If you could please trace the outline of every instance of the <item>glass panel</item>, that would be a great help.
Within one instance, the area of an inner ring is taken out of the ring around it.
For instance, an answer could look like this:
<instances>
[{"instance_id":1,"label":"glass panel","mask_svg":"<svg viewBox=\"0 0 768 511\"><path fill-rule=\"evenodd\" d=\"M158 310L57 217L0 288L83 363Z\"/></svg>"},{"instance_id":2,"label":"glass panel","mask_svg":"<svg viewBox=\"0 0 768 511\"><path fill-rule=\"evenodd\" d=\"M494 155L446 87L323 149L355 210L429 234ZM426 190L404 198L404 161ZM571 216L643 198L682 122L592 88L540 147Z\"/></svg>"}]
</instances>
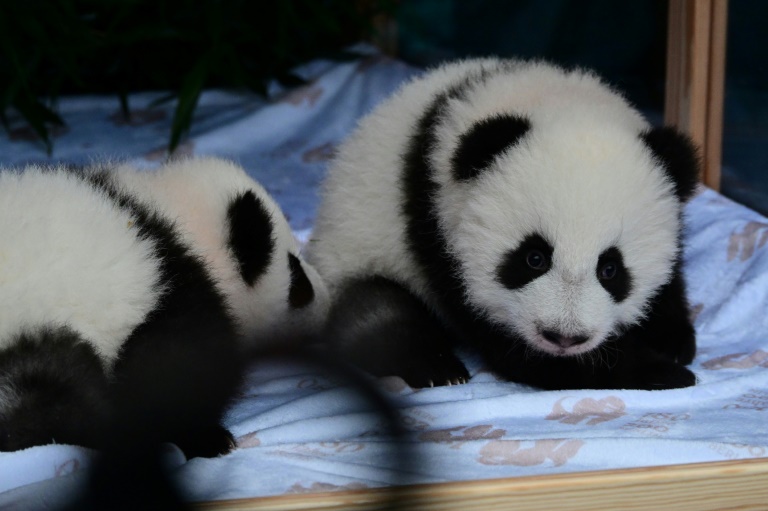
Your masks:
<instances>
[{"instance_id":1,"label":"glass panel","mask_svg":"<svg viewBox=\"0 0 768 511\"><path fill-rule=\"evenodd\" d=\"M655 123L662 123L666 45L667 0L636 0L629 2L610 0L550 0L543 2L516 0L410 0L402 3L398 16L399 40L399 57L418 65L431 65L443 60L461 57L496 55L506 57L543 58L565 65L578 65L592 68L620 90ZM768 2L753 0L730 0L727 49L722 192L738 201L768 214L768 29Z\"/></svg>"},{"instance_id":2,"label":"glass panel","mask_svg":"<svg viewBox=\"0 0 768 511\"><path fill-rule=\"evenodd\" d=\"M768 215L768 29L768 2L744 0L731 0L729 4L724 117L724 134L722 184L722 193L763 213Z\"/></svg>"}]
</instances>

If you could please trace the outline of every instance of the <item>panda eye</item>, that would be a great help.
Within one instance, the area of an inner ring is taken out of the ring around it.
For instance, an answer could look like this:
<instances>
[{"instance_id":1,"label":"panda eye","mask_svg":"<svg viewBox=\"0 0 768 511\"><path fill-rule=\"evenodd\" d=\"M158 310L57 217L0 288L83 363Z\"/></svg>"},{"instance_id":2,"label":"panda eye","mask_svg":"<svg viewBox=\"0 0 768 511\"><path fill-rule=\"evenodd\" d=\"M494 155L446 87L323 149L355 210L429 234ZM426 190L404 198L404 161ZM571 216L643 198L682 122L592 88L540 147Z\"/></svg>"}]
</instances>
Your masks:
<instances>
[{"instance_id":1,"label":"panda eye","mask_svg":"<svg viewBox=\"0 0 768 511\"><path fill-rule=\"evenodd\" d=\"M595 274L600 284L611 296L615 303L620 303L628 297L632 290L632 278L631 271L625 266L622 252L614 246L607 249L599 256L595 270Z\"/></svg>"},{"instance_id":2,"label":"panda eye","mask_svg":"<svg viewBox=\"0 0 768 511\"><path fill-rule=\"evenodd\" d=\"M608 262L599 267L598 275L601 280L610 280L616 277L618 273L618 265L614 262Z\"/></svg>"},{"instance_id":3,"label":"panda eye","mask_svg":"<svg viewBox=\"0 0 768 511\"><path fill-rule=\"evenodd\" d=\"M552 264L553 247L540 234L529 234L517 246L505 253L496 269L496 280L506 288L512 290L520 289L548 272Z\"/></svg>"},{"instance_id":4,"label":"panda eye","mask_svg":"<svg viewBox=\"0 0 768 511\"><path fill-rule=\"evenodd\" d=\"M542 251L538 250L532 250L527 253L526 258L526 264L531 268L535 270L542 271L547 270L549 266L549 262L547 257Z\"/></svg>"}]
</instances>

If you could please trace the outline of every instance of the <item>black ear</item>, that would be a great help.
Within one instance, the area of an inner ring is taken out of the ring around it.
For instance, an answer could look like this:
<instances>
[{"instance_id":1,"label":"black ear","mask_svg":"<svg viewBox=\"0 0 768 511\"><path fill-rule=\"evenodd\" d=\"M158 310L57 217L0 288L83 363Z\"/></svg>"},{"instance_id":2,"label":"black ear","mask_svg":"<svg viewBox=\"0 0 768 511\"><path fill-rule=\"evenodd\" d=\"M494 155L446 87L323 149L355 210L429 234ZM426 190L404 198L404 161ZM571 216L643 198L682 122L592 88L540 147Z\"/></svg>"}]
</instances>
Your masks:
<instances>
[{"instance_id":1,"label":"black ear","mask_svg":"<svg viewBox=\"0 0 768 511\"><path fill-rule=\"evenodd\" d=\"M664 166L664 170L675 186L675 193L681 201L687 201L693 194L699 181L700 161L697 148L688 136L671 127L655 127L641 134L642 139Z\"/></svg>"},{"instance_id":2,"label":"black ear","mask_svg":"<svg viewBox=\"0 0 768 511\"><path fill-rule=\"evenodd\" d=\"M230 204L228 208L229 234L229 246L237 261L242 278L249 286L253 286L270 264L274 247L274 241L272 235L272 220L269 212L253 192L249 190L236 197Z\"/></svg>"},{"instance_id":3,"label":"black ear","mask_svg":"<svg viewBox=\"0 0 768 511\"><path fill-rule=\"evenodd\" d=\"M302 308L311 303L314 298L314 289L301 264L297 257L289 253L288 258L290 273L289 303L292 308Z\"/></svg>"},{"instance_id":4,"label":"black ear","mask_svg":"<svg viewBox=\"0 0 768 511\"><path fill-rule=\"evenodd\" d=\"M458 147L452 158L452 164L454 175L457 180L464 181L474 178L490 165L496 156L504 150L517 144L521 139L531 128L530 120L520 116L511 114L500 114L475 123L469 130L460 137Z\"/></svg>"}]
</instances>

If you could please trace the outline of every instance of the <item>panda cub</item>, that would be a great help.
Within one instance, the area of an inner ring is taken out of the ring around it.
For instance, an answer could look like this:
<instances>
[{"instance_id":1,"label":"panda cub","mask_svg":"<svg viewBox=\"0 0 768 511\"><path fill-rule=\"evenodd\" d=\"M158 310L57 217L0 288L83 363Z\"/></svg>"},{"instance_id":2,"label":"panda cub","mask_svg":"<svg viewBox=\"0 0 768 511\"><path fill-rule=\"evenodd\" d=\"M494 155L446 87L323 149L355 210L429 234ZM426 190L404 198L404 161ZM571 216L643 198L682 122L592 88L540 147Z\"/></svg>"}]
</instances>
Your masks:
<instances>
[{"instance_id":1,"label":"panda cub","mask_svg":"<svg viewBox=\"0 0 768 511\"><path fill-rule=\"evenodd\" d=\"M267 339L272 330L282 337L281 324L294 310L309 311L303 321L308 326L325 307L313 305L318 297L322 303L325 289L299 258L291 231L272 200L235 165L213 160L188 160L148 174L157 195L178 193L180 203L189 192L202 221L200 239L193 236L195 219L170 214L137 186L129 168L29 168L0 171L0 418L0 450L7 451L54 442L101 448L120 440L176 443L188 457L220 455L234 446L232 435L222 425L223 414L238 391L243 372L246 335ZM181 182L188 169L200 178L184 190ZM160 176L179 175L179 181L165 184ZM256 326L250 315L259 313L266 324ZM295 335L302 319L288 329ZM223 244L208 257L213 243ZM166 185L182 188L160 191Z\"/></svg>"},{"instance_id":2,"label":"panda cub","mask_svg":"<svg viewBox=\"0 0 768 511\"><path fill-rule=\"evenodd\" d=\"M124 187L147 201L173 221L182 238L206 264L237 322L238 330L247 347L261 347L265 344L296 339L315 334L325 320L329 305L328 291L316 271L302 259L300 246L279 206L263 187L247 175L241 167L227 160L201 157L168 163L156 171L139 170L128 165L117 167L113 176Z\"/></svg>"},{"instance_id":3,"label":"panda cub","mask_svg":"<svg viewBox=\"0 0 768 511\"><path fill-rule=\"evenodd\" d=\"M330 286L334 302L325 335L348 358L376 375L399 375L416 387L466 382L470 375L451 349L458 341L479 352L489 367L506 379L548 389L593 388L669 389L695 385L695 376L686 367L695 354L695 334L690 320L681 270L682 205L695 191L699 165L696 151L689 139L671 128L653 128L626 100L589 71L563 69L541 62L480 59L449 63L410 82L365 118L340 148L329 170L308 258Z\"/></svg>"}]
</instances>

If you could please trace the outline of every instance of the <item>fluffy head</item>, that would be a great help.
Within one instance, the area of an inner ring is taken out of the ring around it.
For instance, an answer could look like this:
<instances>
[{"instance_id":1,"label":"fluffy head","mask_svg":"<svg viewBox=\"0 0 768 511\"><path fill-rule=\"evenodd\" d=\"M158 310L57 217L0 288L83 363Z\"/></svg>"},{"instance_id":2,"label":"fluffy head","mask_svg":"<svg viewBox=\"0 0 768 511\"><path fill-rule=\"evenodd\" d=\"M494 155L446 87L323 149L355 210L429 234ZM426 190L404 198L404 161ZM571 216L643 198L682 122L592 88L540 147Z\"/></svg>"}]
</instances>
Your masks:
<instances>
[{"instance_id":1,"label":"fluffy head","mask_svg":"<svg viewBox=\"0 0 768 511\"><path fill-rule=\"evenodd\" d=\"M426 160L436 186L433 211L470 308L535 349L558 355L578 355L594 348L607 338L642 319L652 298L678 267L681 204L692 192L697 174L695 151L689 141L670 129L653 129L618 95L589 73L569 72L544 64L514 65L470 78L437 98L425 128L431 131L431 150Z\"/></svg>"},{"instance_id":2,"label":"fluffy head","mask_svg":"<svg viewBox=\"0 0 768 511\"><path fill-rule=\"evenodd\" d=\"M319 327L327 312L328 296L325 286L315 270L301 258L300 247L279 207L266 191L238 166L228 161L211 158L198 158L172 162L155 171L142 171L124 165L114 172L115 180L129 191L150 202L173 221L187 244L206 261L216 282L238 322L242 334L254 340L266 340L308 332Z\"/></svg>"}]
</instances>

